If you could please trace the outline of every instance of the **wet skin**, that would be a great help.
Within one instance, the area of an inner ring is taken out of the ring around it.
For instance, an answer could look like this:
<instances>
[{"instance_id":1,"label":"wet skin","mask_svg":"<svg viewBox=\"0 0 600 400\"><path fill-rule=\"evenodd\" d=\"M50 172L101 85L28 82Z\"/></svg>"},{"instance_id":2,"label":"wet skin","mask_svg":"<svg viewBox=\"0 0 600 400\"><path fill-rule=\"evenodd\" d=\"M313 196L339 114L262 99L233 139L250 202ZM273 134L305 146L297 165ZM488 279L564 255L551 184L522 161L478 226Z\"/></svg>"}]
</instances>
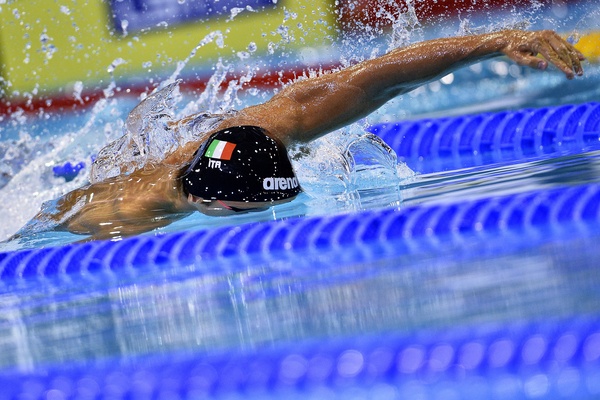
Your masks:
<instances>
[{"instance_id":1,"label":"wet skin","mask_svg":"<svg viewBox=\"0 0 600 400\"><path fill-rule=\"evenodd\" d=\"M209 201L187 196L182 189L180 178L192 159L199 145L215 131L238 125L252 125L261 127L286 144L308 142L365 117L391 99L467 65L501 55L507 56L519 64L544 71L551 64L563 72L568 79L583 75L582 63L584 56L553 31L530 32L515 30L508 30L489 34L437 39L394 50L378 58L362 62L340 71L298 81L286 87L265 103L247 108L225 120L212 132L206 132L202 139L185 144L168 156L161 165L148 166L131 174L86 186L69 193L59 200L57 213L51 215L39 214L34 218L49 218L59 223L57 228L79 234L92 235L92 239L106 239L138 234L163 226L197 211L212 215L227 215L235 211L231 208L250 210L274 205ZM177 129L195 117L191 115L173 124L172 128Z\"/></svg>"}]
</instances>

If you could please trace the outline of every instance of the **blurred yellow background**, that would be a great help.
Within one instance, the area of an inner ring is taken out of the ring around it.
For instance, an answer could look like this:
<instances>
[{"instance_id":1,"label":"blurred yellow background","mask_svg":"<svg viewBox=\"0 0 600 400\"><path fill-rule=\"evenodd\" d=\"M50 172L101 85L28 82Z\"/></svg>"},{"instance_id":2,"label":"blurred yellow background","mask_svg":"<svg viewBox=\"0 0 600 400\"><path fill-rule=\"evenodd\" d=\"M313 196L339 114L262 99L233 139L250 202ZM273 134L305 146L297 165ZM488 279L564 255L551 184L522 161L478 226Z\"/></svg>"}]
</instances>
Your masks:
<instances>
[{"instance_id":1,"label":"blurred yellow background","mask_svg":"<svg viewBox=\"0 0 600 400\"><path fill-rule=\"evenodd\" d=\"M130 32L124 36L115 29L109 0L0 0L0 95L6 99L23 99L73 93L76 82L84 82L87 87L106 88L113 72L115 81L145 76L145 82L157 74L169 74L176 70L178 62L184 61L207 34L219 30L223 35L224 45L220 47L215 40L206 45L190 60L188 68L200 65L213 65L219 56L230 58L241 51L247 51L250 44L255 44L258 53L265 53L270 43L290 49L306 46L329 45L334 39L337 26L336 8L347 3L337 3L333 0L277 0L274 6L255 12L245 10L232 19L230 15L213 16L201 22L188 22L171 26L155 27L145 32ZM600 32L586 32L576 46L593 62L600 58ZM359 0L359 4L372 8L372 0ZM159 4L175 0L144 0ZM291 40L283 38L282 32L287 32Z\"/></svg>"},{"instance_id":2,"label":"blurred yellow background","mask_svg":"<svg viewBox=\"0 0 600 400\"><path fill-rule=\"evenodd\" d=\"M106 84L110 78L109 67L117 59L114 75L116 80L133 76L143 71L173 71L178 61L183 61L206 35L217 30L222 32L225 45L221 49L214 41L206 45L190 60L190 65L210 62L220 56L228 56L247 49L250 43L256 43L257 52L265 52L270 42L279 43L283 40L277 30L282 25L295 40L285 45L290 47L319 45L330 32L334 22L333 2L328 0L280 0L275 7L256 12L244 11L235 17L233 23L229 14L208 19L203 23L189 23L173 26L155 28L148 32L121 34L116 31L111 16L111 9L107 0L6 0L0 2L0 74L4 91L10 97L25 97L29 94L38 95L46 92L71 91L74 82L81 81L87 84Z\"/></svg>"},{"instance_id":3,"label":"blurred yellow background","mask_svg":"<svg viewBox=\"0 0 600 400\"><path fill-rule=\"evenodd\" d=\"M600 32L589 32L583 35L575 46L587 57L589 61L594 62L600 62Z\"/></svg>"}]
</instances>

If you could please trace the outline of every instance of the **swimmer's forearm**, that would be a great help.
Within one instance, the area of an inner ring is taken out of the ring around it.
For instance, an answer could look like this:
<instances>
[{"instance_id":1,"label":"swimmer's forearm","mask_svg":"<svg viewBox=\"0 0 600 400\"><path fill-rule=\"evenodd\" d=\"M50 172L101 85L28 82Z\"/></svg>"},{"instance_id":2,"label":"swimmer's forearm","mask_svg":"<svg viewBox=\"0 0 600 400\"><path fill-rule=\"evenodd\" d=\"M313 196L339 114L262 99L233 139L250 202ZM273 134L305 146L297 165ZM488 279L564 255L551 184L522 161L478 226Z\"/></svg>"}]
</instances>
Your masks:
<instances>
[{"instance_id":1,"label":"swimmer's forearm","mask_svg":"<svg viewBox=\"0 0 600 400\"><path fill-rule=\"evenodd\" d=\"M505 55L520 64L536 69L545 69L549 63L553 64L563 72L570 79L583 73L580 61L584 59L582 54L552 31L531 32L514 30L509 30L486 34L438 39L416 44L405 48L395 50L378 59L367 61L364 68L378 70L379 81L372 79L367 82L360 82L360 79L370 79L366 74L358 74L357 84L367 90L374 98L386 101L393 97L407 92L421 85L439 78L459 68L500 55ZM359 70L364 67L359 65L355 68ZM536 56L539 52L543 59Z\"/></svg>"},{"instance_id":2,"label":"swimmer's forearm","mask_svg":"<svg viewBox=\"0 0 600 400\"><path fill-rule=\"evenodd\" d=\"M565 73L568 78L583 74L580 61L584 59L582 54L552 31L531 32L511 30L479 35L437 39L395 50L381 57L363 62L335 73L323 75L317 78L297 82L285 89L262 109L257 109L259 115L287 116L278 125L281 129L279 135L282 140L306 142L353 122L369 114L396 96L406 93L421 85L439 78L457 69L482 60L503 54L520 64L543 70L551 63ZM537 58L540 53L544 58Z\"/></svg>"},{"instance_id":3,"label":"swimmer's forearm","mask_svg":"<svg viewBox=\"0 0 600 400\"><path fill-rule=\"evenodd\" d=\"M363 66L359 64L354 68L358 71L355 84L365 89L373 98L386 101L396 96L403 94L429 82L433 81L455 70L474 63L500 55L504 45L501 35L495 34L446 38L428 41L395 50L377 59L366 61ZM362 69L377 70L377 79L369 78ZM370 81L362 82L363 78Z\"/></svg>"}]
</instances>

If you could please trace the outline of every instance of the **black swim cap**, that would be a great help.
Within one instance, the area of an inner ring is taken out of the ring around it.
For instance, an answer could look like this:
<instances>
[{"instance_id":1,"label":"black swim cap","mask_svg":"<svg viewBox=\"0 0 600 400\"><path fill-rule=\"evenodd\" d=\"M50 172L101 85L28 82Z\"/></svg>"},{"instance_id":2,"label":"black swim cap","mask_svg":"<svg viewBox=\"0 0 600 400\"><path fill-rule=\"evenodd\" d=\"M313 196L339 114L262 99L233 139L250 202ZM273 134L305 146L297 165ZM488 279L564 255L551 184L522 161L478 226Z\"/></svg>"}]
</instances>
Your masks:
<instances>
[{"instance_id":1,"label":"black swim cap","mask_svg":"<svg viewBox=\"0 0 600 400\"><path fill-rule=\"evenodd\" d=\"M250 202L268 202L291 198L299 194L301 189L284 145L276 139L269 137L264 129L253 126L238 126L225 129L215 133L200 146L189 168L183 176L183 185L185 192L207 200L224 200Z\"/></svg>"}]
</instances>

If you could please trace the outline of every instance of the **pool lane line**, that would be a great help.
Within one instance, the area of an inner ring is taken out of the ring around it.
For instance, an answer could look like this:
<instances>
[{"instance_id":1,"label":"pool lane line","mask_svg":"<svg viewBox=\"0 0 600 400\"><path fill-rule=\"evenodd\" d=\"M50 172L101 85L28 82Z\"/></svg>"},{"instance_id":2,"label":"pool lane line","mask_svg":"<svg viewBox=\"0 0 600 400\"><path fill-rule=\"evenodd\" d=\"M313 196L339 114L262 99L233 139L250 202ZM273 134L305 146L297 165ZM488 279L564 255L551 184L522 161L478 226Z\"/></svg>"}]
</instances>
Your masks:
<instances>
[{"instance_id":1,"label":"pool lane line","mask_svg":"<svg viewBox=\"0 0 600 400\"><path fill-rule=\"evenodd\" d=\"M222 227L214 229L132 237L117 242L99 241L55 247L0 253L0 281L62 275L85 275L99 273L109 273L129 268L144 268L152 266L185 266L197 263L217 262L228 259L258 256L266 260L276 260L280 257L300 257L311 252L346 249L363 246L406 244L405 252L419 251L412 240L425 239L431 244L466 240L473 235L486 235L495 236L509 234L526 237L539 236L544 232L572 229L572 224L594 225L600 221L600 183L547 189L440 204L416 205L327 216L303 217Z\"/></svg>"},{"instance_id":2,"label":"pool lane line","mask_svg":"<svg viewBox=\"0 0 600 400\"><path fill-rule=\"evenodd\" d=\"M368 129L384 140L396 153L399 159L418 172L437 172L441 170L486 165L499 162L530 159L560 154L564 152L578 153L600 148L600 103L590 102L581 104L572 104L550 107L526 109L441 118L435 118L375 124Z\"/></svg>"},{"instance_id":3,"label":"pool lane line","mask_svg":"<svg viewBox=\"0 0 600 400\"><path fill-rule=\"evenodd\" d=\"M599 184L591 184L578 187L539 190L527 195L521 194L498 196L445 205L418 206L329 217L295 218L283 221L220 228L212 230L130 238L120 242L96 242L79 245L69 245L59 249L33 249L0 254L0 280L36 276L90 272L150 264L193 262L199 259L236 256L242 254L261 254L267 256L272 252L300 252L305 250L357 245L364 243L383 242L410 237L450 235L460 232L478 232L484 229L495 230L527 228L582 220L588 222L597 220ZM375 125L372 130L390 144L400 158L406 161L434 159L433 164L444 159L460 160L464 155L485 157L489 153L517 158L540 155L566 148L581 149L598 146L600 139L600 103L578 104L446 118ZM521 202L522 196L531 196L530 201L523 205L527 210L510 206ZM573 204L581 211L572 213Z\"/></svg>"},{"instance_id":4,"label":"pool lane line","mask_svg":"<svg viewBox=\"0 0 600 400\"><path fill-rule=\"evenodd\" d=\"M243 350L219 350L211 352L191 352L122 358L111 358L94 363L76 362L40 366L33 372L6 370L0 371L0 385L3 389L3 399L15 400L41 393L69 398L74 391L96 398L110 392L113 399L160 398L165 389L172 399L219 398L234 394L248 398L288 398L324 398L344 398L362 393L361 398L412 398L416 392L424 398L487 399L514 399L595 398L600 392L597 379L600 373L600 317L596 314L576 316L565 316L534 320L518 320L480 324L476 326L462 325L409 332L395 332L299 341Z\"/></svg>"}]
</instances>

